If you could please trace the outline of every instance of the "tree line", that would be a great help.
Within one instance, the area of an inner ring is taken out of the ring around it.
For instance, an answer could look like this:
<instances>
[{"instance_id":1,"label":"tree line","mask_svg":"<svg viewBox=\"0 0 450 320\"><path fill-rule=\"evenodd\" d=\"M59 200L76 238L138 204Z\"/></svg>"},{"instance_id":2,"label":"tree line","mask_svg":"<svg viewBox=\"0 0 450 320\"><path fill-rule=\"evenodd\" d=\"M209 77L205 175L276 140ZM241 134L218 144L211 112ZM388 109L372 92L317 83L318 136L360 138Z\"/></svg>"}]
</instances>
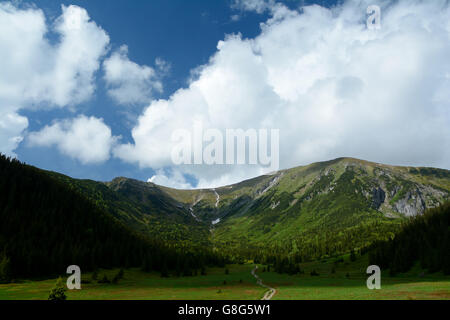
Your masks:
<instances>
[{"instance_id":1,"label":"tree line","mask_svg":"<svg viewBox=\"0 0 450 320\"><path fill-rule=\"evenodd\" d=\"M420 263L421 268L426 269L432 273L441 271L446 274L450 274L450 203L448 202L438 207L427 210L423 215L412 218L409 222L404 225L401 230L392 240L386 241L379 241L373 244L369 249L369 260L371 264L379 265L382 268L389 269L391 274L406 272L410 270L416 263Z\"/></svg>"},{"instance_id":2,"label":"tree line","mask_svg":"<svg viewBox=\"0 0 450 320\"><path fill-rule=\"evenodd\" d=\"M0 154L0 281L4 282L14 278L25 277L39 277L64 273L67 267L72 264L79 265L83 270L92 271L98 268L133 267L141 267L147 271L158 271L165 274L172 270L182 270L188 275L194 271L208 265L224 265L226 258L208 249L204 250L184 248L182 250L171 247L156 239L151 239L130 229L108 212L98 207L91 201L65 184L53 178L46 172Z\"/></svg>"}]
</instances>

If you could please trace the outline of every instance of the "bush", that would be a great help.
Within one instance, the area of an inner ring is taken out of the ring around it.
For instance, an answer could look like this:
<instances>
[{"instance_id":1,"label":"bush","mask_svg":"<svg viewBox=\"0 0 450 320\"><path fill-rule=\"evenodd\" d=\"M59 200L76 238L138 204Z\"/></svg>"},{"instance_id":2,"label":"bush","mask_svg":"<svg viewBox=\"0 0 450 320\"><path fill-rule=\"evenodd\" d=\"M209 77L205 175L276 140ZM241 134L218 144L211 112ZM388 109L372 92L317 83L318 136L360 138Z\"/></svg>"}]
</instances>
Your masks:
<instances>
[{"instance_id":1,"label":"bush","mask_svg":"<svg viewBox=\"0 0 450 320\"><path fill-rule=\"evenodd\" d=\"M67 298L65 292L67 290L65 286L61 277L59 277L56 283L54 288L51 291L49 295L48 300L57 301L67 300L65 299Z\"/></svg>"},{"instance_id":2,"label":"bush","mask_svg":"<svg viewBox=\"0 0 450 320\"><path fill-rule=\"evenodd\" d=\"M319 276L319 274L315 271L317 270L312 270L310 273L311 276Z\"/></svg>"}]
</instances>

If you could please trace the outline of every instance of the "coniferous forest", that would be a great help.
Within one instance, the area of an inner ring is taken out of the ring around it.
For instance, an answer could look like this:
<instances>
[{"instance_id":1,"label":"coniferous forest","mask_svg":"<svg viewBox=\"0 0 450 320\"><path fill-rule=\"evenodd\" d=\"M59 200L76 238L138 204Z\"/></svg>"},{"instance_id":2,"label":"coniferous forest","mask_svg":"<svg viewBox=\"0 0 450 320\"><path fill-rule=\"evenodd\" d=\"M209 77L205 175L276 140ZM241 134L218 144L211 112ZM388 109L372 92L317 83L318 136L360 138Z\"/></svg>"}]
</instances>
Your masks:
<instances>
[{"instance_id":1,"label":"coniferous forest","mask_svg":"<svg viewBox=\"0 0 450 320\"><path fill-rule=\"evenodd\" d=\"M146 271L158 271L165 275L170 270L181 269L187 276L194 270L199 270L206 265L223 264L223 259L213 254L208 249L200 251L188 250L179 251L175 248L169 247L162 241L151 239L130 229L107 212L97 207L88 199L65 184L53 178L44 171L24 164L16 160L0 155L0 281L21 277L37 277L64 273L68 265L78 265L85 271L91 271L97 268L126 267L141 267Z\"/></svg>"},{"instance_id":2,"label":"coniferous forest","mask_svg":"<svg viewBox=\"0 0 450 320\"><path fill-rule=\"evenodd\" d=\"M92 271L101 268L119 268L140 267L143 271L159 271L162 276L175 275L187 276L195 274L209 266L223 266L227 263L242 263L248 260L272 266L274 271L281 273L296 274L303 272L298 265L303 262L321 260L349 253L354 258L356 254L369 252L370 262L394 273L407 272L416 263L432 272L442 271L449 274L450 252L450 207L448 203L430 210L414 218L394 219L380 218L380 214L372 210L363 224L338 229L322 226L301 234L293 234L291 240L282 245L262 242L255 245L243 240L239 243L217 241L217 234L207 223L193 219L185 207L155 186L141 182L121 179L107 185L99 182L78 180L36 168L0 155L0 261L0 281L4 282L11 279L54 275L64 273L68 265L79 265L83 271ZM333 217L336 222L342 223L344 215L340 214ZM351 208L345 208L344 212L352 212ZM339 194L344 199L348 199L344 193Z\"/></svg>"},{"instance_id":3,"label":"coniferous forest","mask_svg":"<svg viewBox=\"0 0 450 320\"><path fill-rule=\"evenodd\" d=\"M445 274L450 274L450 203L447 202L439 207L430 209L422 215L413 218L405 224L399 233L392 240L377 242L373 244L369 250L369 259L371 264L379 265L382 268L388 268L392 274L407 272L419 261L421 268L426 269L431 273L441 271Z\"/></svg>"}]
</instances>

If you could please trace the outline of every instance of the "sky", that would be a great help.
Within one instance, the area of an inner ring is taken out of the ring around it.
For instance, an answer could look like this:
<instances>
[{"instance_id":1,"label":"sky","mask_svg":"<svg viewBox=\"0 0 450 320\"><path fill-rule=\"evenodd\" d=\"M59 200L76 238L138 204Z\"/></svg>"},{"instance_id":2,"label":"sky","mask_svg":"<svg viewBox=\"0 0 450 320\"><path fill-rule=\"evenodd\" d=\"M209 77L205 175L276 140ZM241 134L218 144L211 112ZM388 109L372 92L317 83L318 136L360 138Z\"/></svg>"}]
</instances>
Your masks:
<instances>
[{"instance_id":1,"label":"sky","mask_svg":"<svg viewBox=\"0 0 450 320\"><path fill-rule=\"evenodd\" d=\"M282 169L346 156L395 165L428 166L450 169L450 19L449 1L378 1L354 0L350 1L200 0L105 1L95 0L66 1L42 0L38 1L0 1L0 151L37 167L60 172L76 178L109 181L118 175L180 188L217 187L267 173L272 169L259 164L233 165L175 165L172 158L172 134L180 129L192 129L199 120L206 127L223 132L228 129L279 129L279 164ZM374 30L367 28L367 7L374 4L381 8L381 28Z\"/></svg>"}]
</instances>

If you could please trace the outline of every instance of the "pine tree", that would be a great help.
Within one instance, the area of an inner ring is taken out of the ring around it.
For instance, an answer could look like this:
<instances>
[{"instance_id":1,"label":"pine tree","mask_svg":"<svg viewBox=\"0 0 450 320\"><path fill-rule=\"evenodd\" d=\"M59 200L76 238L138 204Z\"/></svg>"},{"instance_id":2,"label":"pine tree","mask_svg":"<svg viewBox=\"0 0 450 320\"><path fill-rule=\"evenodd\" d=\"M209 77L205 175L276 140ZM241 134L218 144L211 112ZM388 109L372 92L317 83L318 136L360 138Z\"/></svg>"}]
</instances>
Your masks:
<instances>
[{"instance_id":1,"label":"pine tree","mask_svg":"<svg viewBox=\"0 0 450 320\"><path fill-rule=\"evenodd\" d=\"M48 298L48 300L58 301L65 300L67 298L65 293L67 289L66 288L61 277L59 277L56 283L54 289L53 287Z\"/></svg>"}]
</instances>

